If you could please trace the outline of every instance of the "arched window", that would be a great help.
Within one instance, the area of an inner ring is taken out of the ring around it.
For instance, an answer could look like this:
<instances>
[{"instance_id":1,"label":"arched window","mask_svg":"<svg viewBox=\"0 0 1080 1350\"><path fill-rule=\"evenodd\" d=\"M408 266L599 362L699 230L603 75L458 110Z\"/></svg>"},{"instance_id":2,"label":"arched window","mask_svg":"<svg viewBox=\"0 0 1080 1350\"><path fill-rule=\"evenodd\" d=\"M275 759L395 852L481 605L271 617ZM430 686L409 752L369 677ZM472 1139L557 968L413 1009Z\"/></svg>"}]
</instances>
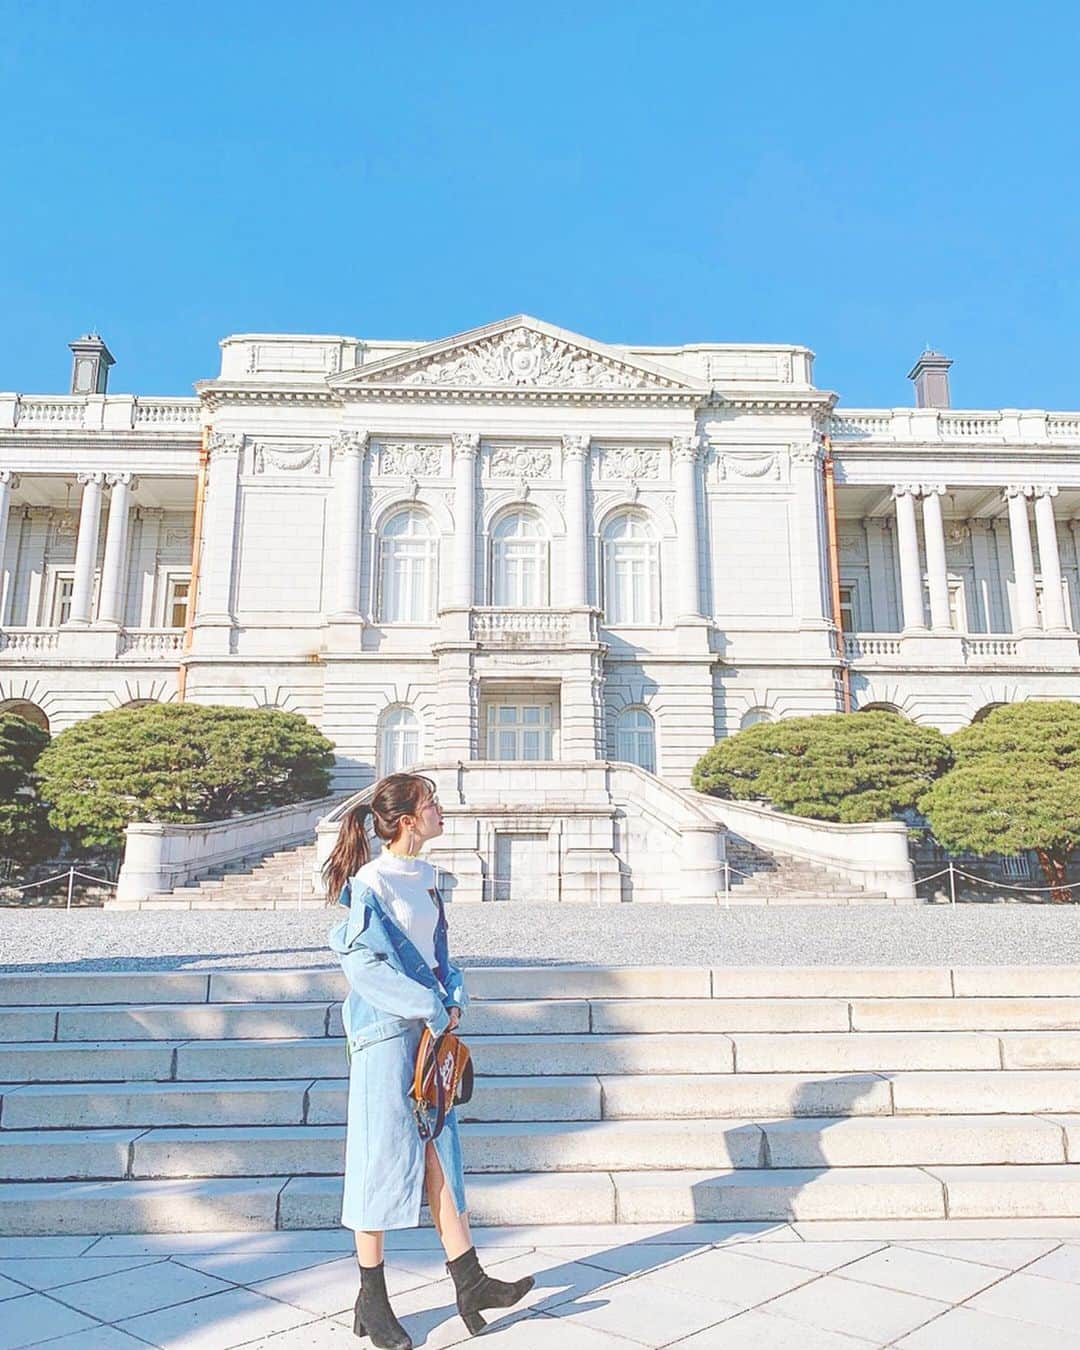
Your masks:
<instances>
[{"instance_id":1,"label":"arched window","mask_svg":"<svg viewBox=\"0 0 1080 1350\"><path fill-rule=\"evenodd\" d=\"M380 621L388 623L422 623L434 621L437 602L437 542L428 516L420 509L410 508L394 514L384 525L380 537Z\"/></svg>"},{"instance_id":2,"label":"arched window","mask_svg":"<svg viewBox=\"0 0 1080 1350\"><path fill-rule=\"evenodd\" d=\"M603 528L603 576L605 621L608 626L631 624L657 624L659 620L659 580L658 545L650 524L639 511L622 511L613 516Z\"/></svg>"},{"instance_id":3,"label":"arched window","mask_svg":"<svg viewBox=\"0 0 1080 1350\"><path fill-rule=\"evenodd\" d=\"M406 769L418 762L421 756L420 735L420 723L415 713L408 707L397 705L387 710L383 715L380 722L377 771L379 777Z\"/></svg>"},{"instance_id":4,"label":"arched window","mask_svg":"<svg viewBox=\"0 0 1080 1350\"><path fill-rule=\"evenodd\" d=\"M32 702L16 699L11 699L0 702L0 715L6 714L21 717L48 733L50 729L48 717L42 709Z\"/></svg>"},{"instance_id":5,"label":"arched window","mask_svg":"<svg viewBox=\"0 0 1080 1350\"><path fill-rule=\"evenodd\" d=\"M772 722L774 719L772 714L766 707L754 706L747 710L740 719L740 731L749 727L764 722Z\"/></svg>"},{"instance_id":6,"label":"arched window","mask_svg":"<svg viewBox=\"0 0 1080 1350\"><path fill-rule=\"evenodd\" d=\"M492 603L497 606L524 608L548 605L549 544L545 528L533 512L517 511L504 516L495 527L492 538Z\"/></svg>"},{"instance_id":7,"label":"arched window","mask_svg":"<svg viewBox=\"0 0 1080 1350\"><path fill-rule=\"evenodd\" d=\"M656 773L655 726L653 718L645 708L631 707L623 710L618 717L616 755L619 760L635 764L652 773Z\"/></svg>"},{"instance_id":8,"label":"arched window","mask_svg":"<svg viewBox=\"0 0 1080 1350\"><path fill-rule=\"evenodd\" d=\"M858 710L860 712L868 712L872 711L883 712L887 712L898 716L902 715L899 708L891 703L878 701L861 706Z\"/></svg>"}]
</instances>

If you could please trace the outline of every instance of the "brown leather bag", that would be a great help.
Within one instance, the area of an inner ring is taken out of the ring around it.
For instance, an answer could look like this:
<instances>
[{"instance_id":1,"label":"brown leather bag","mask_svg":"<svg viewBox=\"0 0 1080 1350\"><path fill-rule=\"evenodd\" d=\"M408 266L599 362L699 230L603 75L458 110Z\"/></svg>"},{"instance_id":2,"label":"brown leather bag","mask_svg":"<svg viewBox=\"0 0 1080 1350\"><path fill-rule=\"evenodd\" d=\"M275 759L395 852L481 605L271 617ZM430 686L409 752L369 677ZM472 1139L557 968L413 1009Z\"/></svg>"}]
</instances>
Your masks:
<instances>
[{"instance_id":1,"label":"brown leather bag","mask_svg":"<svg viewBox=\"0 0 1080 1350\"><path fill-rule=\"evenodd\" d=\"M441 1133L448 1110L454 1106L470 1101L473 1089L473 1070L470 1052L462 1040L447 1030L435 1038L425 1026L418 1045L410 1094L420 1136L424 1140L435 1139ZM431 1123L428 1108L434 1108L436 1115L434 1128Z\"/></svg>"}]
</instances>

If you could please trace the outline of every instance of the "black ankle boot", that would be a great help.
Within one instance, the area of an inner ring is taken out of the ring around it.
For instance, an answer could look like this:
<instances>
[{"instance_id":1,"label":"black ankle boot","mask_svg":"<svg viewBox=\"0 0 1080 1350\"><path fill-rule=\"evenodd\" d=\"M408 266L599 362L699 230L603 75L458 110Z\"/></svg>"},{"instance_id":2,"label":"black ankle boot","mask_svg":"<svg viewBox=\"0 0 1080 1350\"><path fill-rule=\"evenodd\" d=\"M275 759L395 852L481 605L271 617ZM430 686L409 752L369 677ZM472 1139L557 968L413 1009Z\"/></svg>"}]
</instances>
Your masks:
<instances>
[{"instance_id":1,"label":"black ankle boot","mask_svg":"<svg viewBox=\"0 0 1080 1350\"><path fill-rule=\"evenodd\" d=\"M488 1276L480 1266L475 1247L471 1247L466 1253L446 1264L456 1288L458 1311L471 1334L475 1335L487 1324L479 1312L484 1309L510 1307L524 1297L534 1286L534 1277L528 1276L513 1282L506 1282Z\"/></svg>"},{"instance_id":2,"label":"black ankle boot","mask_svg":"<svg viewBox=\"0 0 1080 1350\"><path fill-rule=\"evenodd\" d=\"M384 1264L373 1267L360 1267L361 1277L361 1288L354 1309L354 1333L357 1337L370 1336L372 1344L378 1350L413 1350L413 1342L409 1335L397 1320L389 1304L385 1282Z\"/></svg>"}]
</instances>

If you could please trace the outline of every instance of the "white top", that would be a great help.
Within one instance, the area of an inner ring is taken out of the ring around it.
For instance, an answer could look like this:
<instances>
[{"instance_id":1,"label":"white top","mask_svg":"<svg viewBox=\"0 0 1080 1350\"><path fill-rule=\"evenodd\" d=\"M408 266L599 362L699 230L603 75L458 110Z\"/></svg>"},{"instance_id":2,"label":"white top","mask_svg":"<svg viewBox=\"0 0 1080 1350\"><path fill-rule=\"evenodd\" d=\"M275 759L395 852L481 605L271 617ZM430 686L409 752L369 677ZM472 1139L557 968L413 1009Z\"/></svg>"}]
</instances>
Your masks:
<instances>
[{"instance_id":1,"label":"white top","mask_svg":"<svg viewBox=\"0 0 1080 1350\"><path fill-rule=\"evenodd\" d=\"M437 904L431 890L437 885L434 867L424 859L397 857L384 848L376 857L359 869L356 875L360 882L369 886L376 894L389 915L415 946L433 971L435 967L434 935L438 915Z\"/></svg>"}]
</instances>

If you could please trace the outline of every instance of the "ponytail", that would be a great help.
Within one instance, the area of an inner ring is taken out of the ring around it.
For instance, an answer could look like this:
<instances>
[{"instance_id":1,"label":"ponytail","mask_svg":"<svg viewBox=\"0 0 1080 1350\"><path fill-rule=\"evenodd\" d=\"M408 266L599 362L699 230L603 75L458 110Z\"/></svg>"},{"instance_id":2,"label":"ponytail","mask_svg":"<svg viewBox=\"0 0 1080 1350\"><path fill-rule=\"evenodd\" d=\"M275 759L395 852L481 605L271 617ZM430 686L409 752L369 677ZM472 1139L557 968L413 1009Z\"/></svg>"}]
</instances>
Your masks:
<instances>
[{"instance_id":1,"label":"ponytail","mask_svg":"<svg viewBox=\"0 0 1080 1350\"><path fill-rule=\"evenodd\" d=\"M342 819L336 843L323 868L328 905L337 903L348 880L369 860L371 852L367 834L366 819L373 813L370 804L361 804L346 814Z\"/></svg>"}]
</instances>

